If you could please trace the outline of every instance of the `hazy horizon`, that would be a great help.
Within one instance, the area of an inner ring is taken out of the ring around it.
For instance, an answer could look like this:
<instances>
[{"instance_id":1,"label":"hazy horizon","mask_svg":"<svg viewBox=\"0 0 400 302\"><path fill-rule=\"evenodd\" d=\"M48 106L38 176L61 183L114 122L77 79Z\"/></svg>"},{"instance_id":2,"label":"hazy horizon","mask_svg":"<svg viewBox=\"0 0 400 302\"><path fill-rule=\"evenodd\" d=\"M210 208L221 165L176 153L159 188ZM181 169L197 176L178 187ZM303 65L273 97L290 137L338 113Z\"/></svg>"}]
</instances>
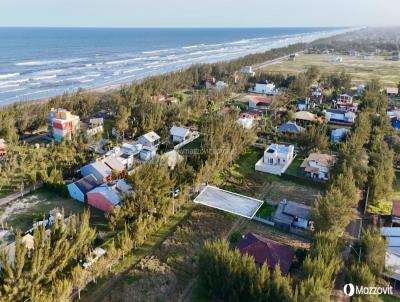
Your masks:
<instances>
[{"instance_id":1,"label":"hazy horizon","mask_svg":"<svg viewBox=\"0 0 400 302\"><path fill-rule=\"evenodd\" d=\"M279 1L263 0L248 0L245 4L241 1L233 0L221 0L217 1L205 0L200 2L189 0L171 0L160 2L150 1L146 2L135 0L116 0L111 3L106 0L65 1L41 0L34 1L26 0L3 0L0 4L0 27L69 27L132 28L228 28L305 27L348 27L363 26L374 27L378 26L385 27L399 26L398 12L400 11L400 2L396 0L338 0L334 2L311 0L283 0Z\"/></svg>"}]
</instances>

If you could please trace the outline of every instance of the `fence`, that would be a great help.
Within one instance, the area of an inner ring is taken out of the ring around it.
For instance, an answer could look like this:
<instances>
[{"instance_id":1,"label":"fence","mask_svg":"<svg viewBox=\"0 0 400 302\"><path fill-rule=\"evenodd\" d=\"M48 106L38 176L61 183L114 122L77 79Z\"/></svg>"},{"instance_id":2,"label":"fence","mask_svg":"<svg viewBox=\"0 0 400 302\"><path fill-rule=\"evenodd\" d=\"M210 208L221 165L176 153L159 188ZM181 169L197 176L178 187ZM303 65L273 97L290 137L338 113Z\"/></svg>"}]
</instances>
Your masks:
<instances>
[{"instance_id":1,"label":"fence","mask_svg":"<svg viewBox=\"0 0 400 302\"><path fill-rule=\"evenodd\" d=\"M276 225L275 224L275 223L269 220L264 219L257 216L254 216L252 219L254 220L262 223L265 224L272 226Z\"/></svg>"},{"instance_id":2,"label":"fence","mask_svg":"<svg viewBox=\"0 0 400 302\"><path fill-rule=\"evenodd\" d=\"M191 137L191 138L188 139L180 143L174 147L174 150L178 150L184 146L188 144L198 138L201 135L197 132L194 132Z\"/></svg>"}]
</instances>

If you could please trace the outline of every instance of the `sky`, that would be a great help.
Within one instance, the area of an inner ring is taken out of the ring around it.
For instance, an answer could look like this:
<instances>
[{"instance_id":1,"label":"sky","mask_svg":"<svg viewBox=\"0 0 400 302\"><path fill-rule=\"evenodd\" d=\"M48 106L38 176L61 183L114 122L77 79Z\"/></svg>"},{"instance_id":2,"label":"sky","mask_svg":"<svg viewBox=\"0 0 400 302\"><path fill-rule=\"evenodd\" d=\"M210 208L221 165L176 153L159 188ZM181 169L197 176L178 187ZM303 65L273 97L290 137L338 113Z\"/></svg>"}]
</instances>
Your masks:
<instances>
[{"instance_id":1,"label":"sky","mask_svg":"<svg viewBox=\"0 0 400 302\"><path fill-rule=\"evenodd\" d=\"M0 0L0 26L95 27L290 27L303 26L307 27L330 26L389 26L400 25L400 0L234 0L89 0Z\"/></svg>"}]
</instances>

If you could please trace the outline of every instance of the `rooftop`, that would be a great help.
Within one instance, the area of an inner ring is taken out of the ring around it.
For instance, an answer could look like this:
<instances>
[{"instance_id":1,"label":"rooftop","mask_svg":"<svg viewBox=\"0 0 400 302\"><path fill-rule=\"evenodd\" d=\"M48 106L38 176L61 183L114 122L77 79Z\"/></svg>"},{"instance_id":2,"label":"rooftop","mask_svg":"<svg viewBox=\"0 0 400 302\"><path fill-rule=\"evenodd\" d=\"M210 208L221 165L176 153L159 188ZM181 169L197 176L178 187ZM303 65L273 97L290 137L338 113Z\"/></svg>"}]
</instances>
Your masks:
<instances>
[{"instance_id":1,"label":"rooftop","mask_svg":"<svg viewBox=\"0 0 400 302\"><path fill-rule=\"evenodd\" d=\"M82 178L74 183L83 194L85 194L101 184L92 174L91 174Z\"/></svg>"},{"instance_id":2,"label":"rooftop","mask_svg":"<svg viewBox=\"0 0 400 302\"><path fill-rule=\"evenodd\" d=\"M160 136L153 131L149 132L141 136L144 137L147 141L151 142L155 142L155 141L160 139Z\"/></svg>"},{"instance_id":3,"label":"rooftop","mask_svg":"<svg viewBox=\"0 0 400 302\"><path fill-rule=\"evenodd\" d=\"M190 129L189 128L174 126L170 129L170 134L174 136L185 137L190 131Z\"/></svg>"},{"instance_id":4,"label":"rooftop","mask_svg":"<svg viewBox=\"0 0 400 302\"><path fill-rule=\"evenodd\" d=\"M194 200L194 202L241 216L242 216L251 220L263 203L263 201L242 195L235 193L223 190L216 187L210 186L206 186L201 192Z\"/></svg>"},{"instance_id":5,"label":"rooftop","mask_svg":"<svg viewBox=\"0 0 400 302\"><path fill-rule=\"evenodd\" d=\"M246 254L253 257L256 263L260 265L266 263L269 268L273 269L279 264L281 270L284 275L287 275L290 269L294 255L295 254L292 248L288 246L252 233L249 233L241 240L236 244L236 248L238 248L242 254Z\"/></svg>"}]
</instances>

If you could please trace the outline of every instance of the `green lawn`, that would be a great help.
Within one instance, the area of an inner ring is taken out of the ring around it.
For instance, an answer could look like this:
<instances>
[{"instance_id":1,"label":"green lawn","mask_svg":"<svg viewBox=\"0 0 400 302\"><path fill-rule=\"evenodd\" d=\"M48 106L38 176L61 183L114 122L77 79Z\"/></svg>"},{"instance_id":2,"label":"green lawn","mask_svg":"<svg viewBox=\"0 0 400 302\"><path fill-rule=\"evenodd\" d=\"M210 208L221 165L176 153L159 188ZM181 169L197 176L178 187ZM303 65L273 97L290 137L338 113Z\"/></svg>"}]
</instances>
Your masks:
<instances>
[{"instance_id":1,"label":"green lawn","mask_svg":"<svg viewBox=\"0 0 400 302\"><path fill-rule=\"evenodd\" d=\"M0 218L10 227L24 231L31 228L34 221L37 221L43 218L43 216L48 214L50 210L55 208L64 209L65 215L77 214L82 213L86 209L90 211L91 217L91 224L100 231L105 232L109 231L106 218L103 212L101 211L72 199L63 197L43 189L39 189L34 192L25 196L6 205L0 206Z\"/></svg>"},{"instance_id":2,"label":"green lawn","mask_svg":"<svg viewBox=\"0 0 400 302\"><path fill-rule=\"evenodd\" d=\"M379 297L382 298L384 302L400 302L400 298L398 297L386 295L383 295Z\"/></svg>"},{"instance_id":3,"label":"green lawn","mask_svg":"<svg viewBox=\"0 0 400 302\"><path fill-rule=\"evenodd\" d=\"M305 182L291 180L271 174L255 171L255 164L263 156L263 150L255 147L250 147L247 151L242 154L229 168L218 174L214 177L212 183L217 186L236 193L242 194L263 200L269 200L275 203L279 203L283 199L312 204L318 194L322 193L322 189L316 184Z\"/></svg>"},{"instance_id":4,"label":"green lawn","mask_svg":"<svg viewBox=\"0 0 400 302\"><path fill-rule=\"evenodd\" d=\"M256 216L267 220L271 220L273 214L276 208L266 203L264 203L256 214Z\"/></svg>"},{"instance_id":5,"label":"green lawn","mask_svg":"<svg viewBox=\"0 0 400 302\"><path fill-rule=\"evenodd\" d=\"M297 156L293 161L286 171L285 173L291 175L302 178L304 178L304 173L303 168L300 167L304 159L303 157Z\"/></svg>"}]
</instances>

